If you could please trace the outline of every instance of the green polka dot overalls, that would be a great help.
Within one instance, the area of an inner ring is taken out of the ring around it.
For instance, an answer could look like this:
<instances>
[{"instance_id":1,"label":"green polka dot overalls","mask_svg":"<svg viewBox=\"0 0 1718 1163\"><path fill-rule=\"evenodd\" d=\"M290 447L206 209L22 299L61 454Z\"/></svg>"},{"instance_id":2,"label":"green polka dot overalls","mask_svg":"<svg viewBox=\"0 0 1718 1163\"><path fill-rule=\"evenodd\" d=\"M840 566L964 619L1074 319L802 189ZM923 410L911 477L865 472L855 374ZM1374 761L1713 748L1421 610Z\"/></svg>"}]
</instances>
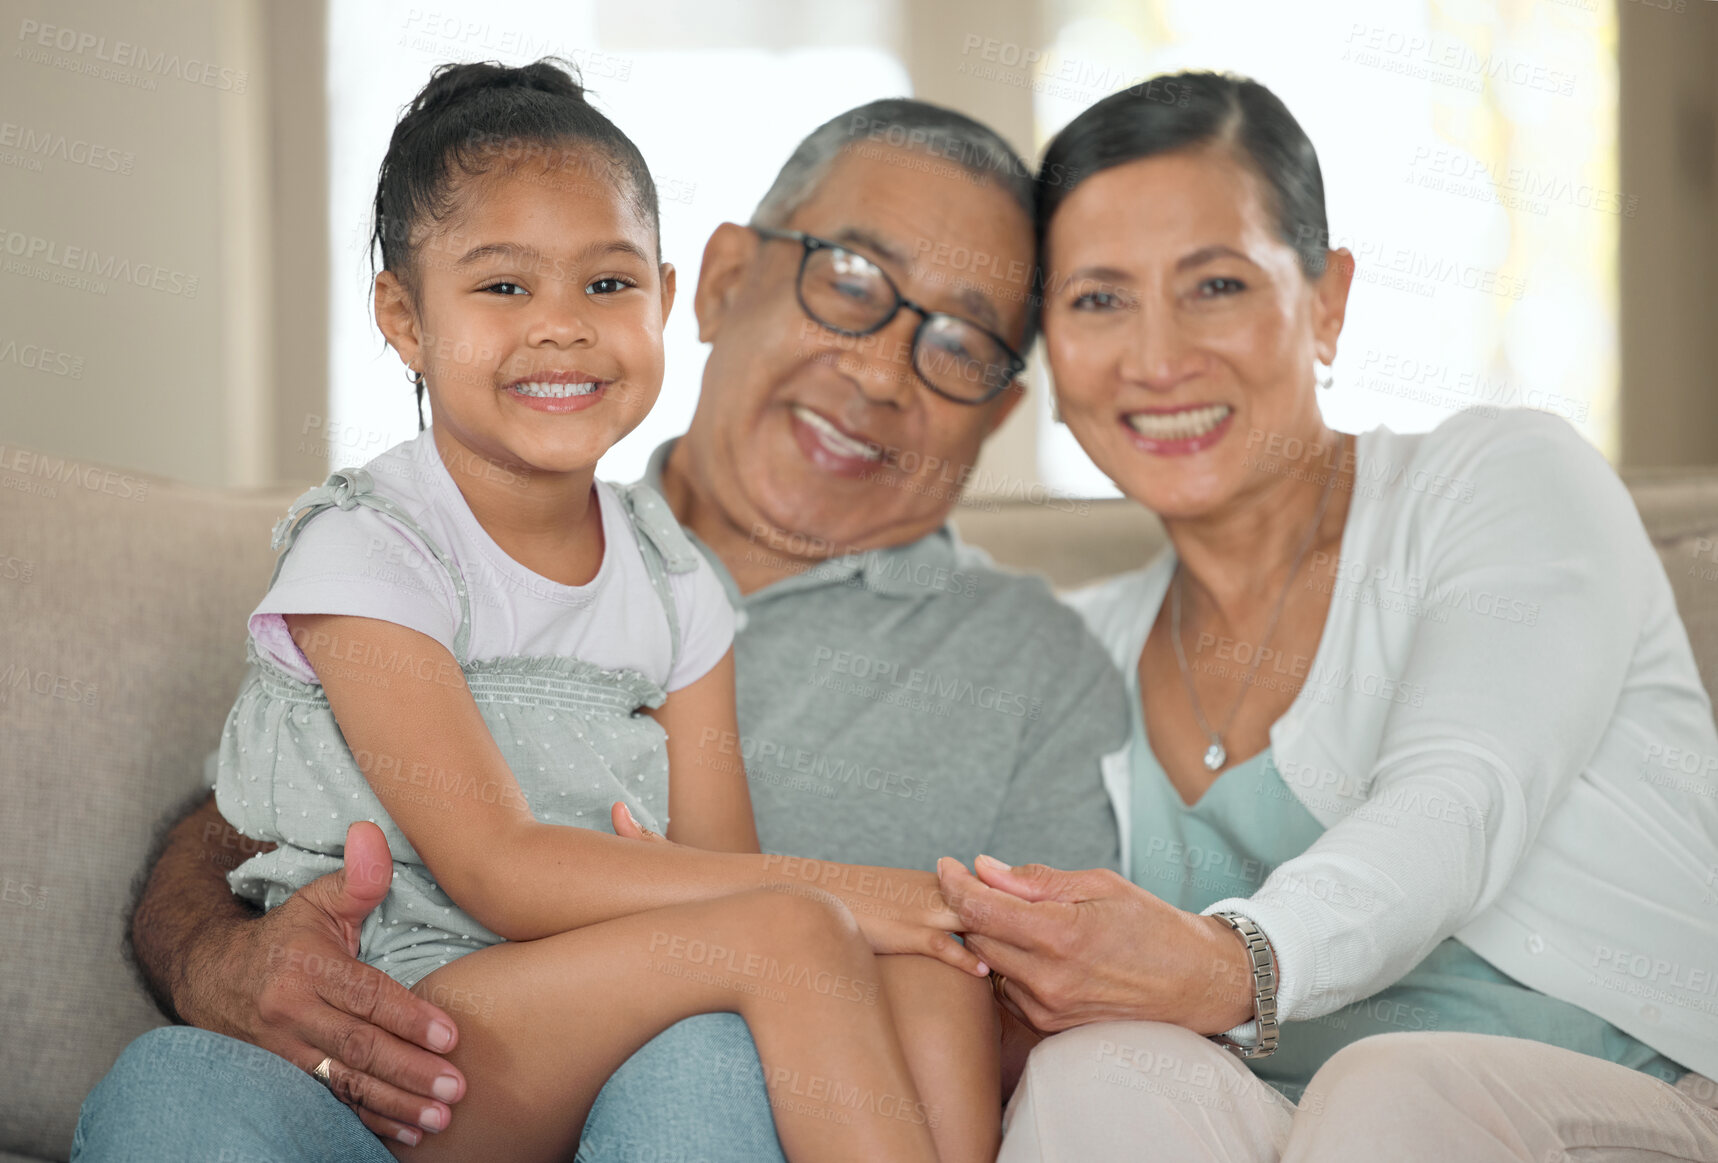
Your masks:
<instances>
[{"instance_id":1,"label":"green polka dot overalls","mask_svg":"<svg viewBox=\"0 0 1718 1163\"><path fill-rule=\"evenodd\" d=\"M460 810L461 806L523 799L539 821L610 831L609 805L623 800L644 827L665 831L669 769L663 728L641 710L661 706L666 693L656 682L634 670L608 670L575 657L521 657L469 660L470 598L465 580L451 559L397 503L375 491L366 470L345 468L300 496L274 530L274 547L280 551L275 577L304 524L329 507L373 506L414 532L451 576L462 610L452 650L483 718L518 783L518 789L465 773L368 758L384 795L378 797L339 730L322 688L289 675L247 640L248 672L222 734L216 783L217 806L237 831L279 847L248 860L228 875L233 891L271 910L308 882L341 867L346 829L356 820L372 820L384 830L395 865L391 890L361 928L359 957L408 986L460 955L502 941L443 893L383 804L394 797ZM678 660L682 636L668 575L696 570L700 557L661 497L645 485L617 486L669 624L673 659Z\"/></svg>"}]
</instances>

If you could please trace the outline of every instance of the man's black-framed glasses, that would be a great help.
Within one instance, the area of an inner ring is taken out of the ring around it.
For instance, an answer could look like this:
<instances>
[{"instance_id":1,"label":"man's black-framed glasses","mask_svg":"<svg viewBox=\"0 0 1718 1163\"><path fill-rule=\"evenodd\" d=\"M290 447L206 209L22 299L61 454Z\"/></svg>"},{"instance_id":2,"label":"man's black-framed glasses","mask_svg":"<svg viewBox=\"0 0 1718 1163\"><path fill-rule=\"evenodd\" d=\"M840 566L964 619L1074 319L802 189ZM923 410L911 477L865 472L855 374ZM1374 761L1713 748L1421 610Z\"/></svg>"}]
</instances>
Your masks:
<instances>
[{"instance_id":1,"label":"man's black-framed glasses","mask_svg":"<svg viewBox=\"0 0 1718 1163\"><path fill-rule=\"evenodd\" d=\"M797 242L804 248L795 286L799 305L814 322L838 334L860 337L882 330L904 306L921 317L911 345L911 363L916 374L933 392L961 404L978 405L997 397L1025 369L1026 361L998 336L975 323L948 313L933 311L901 295L891 278L872 260L842 245L798 231L752 227L761 238Z\"/></svg>"}]
</instances>

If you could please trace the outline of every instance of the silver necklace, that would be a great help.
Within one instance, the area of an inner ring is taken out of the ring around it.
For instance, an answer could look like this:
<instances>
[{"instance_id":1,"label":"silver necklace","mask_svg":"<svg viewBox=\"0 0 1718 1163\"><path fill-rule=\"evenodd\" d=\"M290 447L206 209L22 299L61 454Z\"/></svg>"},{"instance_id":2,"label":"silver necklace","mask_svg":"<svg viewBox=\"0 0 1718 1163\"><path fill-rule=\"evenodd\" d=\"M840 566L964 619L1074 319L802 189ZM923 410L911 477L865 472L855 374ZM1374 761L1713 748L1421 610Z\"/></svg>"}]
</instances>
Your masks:
<instances>
[{"instance_id":1,"label":"silver necklace","mask_svg":"<svg viewBox=\"0 0 1718 1163\"><path fill-rule=\"evenodd\" d=\"M1232 725L1242 702L1252 686L1266 649L1272 638L1294 580L1322 522L1338 472L1333 469L1327 478L1315 516L1297 551L1284 586L1277 600L1262 642L1254 652L1254 660L1221 728L1215 731L1207 721L1202 710L1182 644L1181 623L1183 572L1178 559L1171 594L1171 620L1172 642L1180 674L1187 691L1197 723L1211 742L1203 757L1203 766L1214 773L1222 768L1228 757L1221 737Z\"/></svg>"}]
</instances>

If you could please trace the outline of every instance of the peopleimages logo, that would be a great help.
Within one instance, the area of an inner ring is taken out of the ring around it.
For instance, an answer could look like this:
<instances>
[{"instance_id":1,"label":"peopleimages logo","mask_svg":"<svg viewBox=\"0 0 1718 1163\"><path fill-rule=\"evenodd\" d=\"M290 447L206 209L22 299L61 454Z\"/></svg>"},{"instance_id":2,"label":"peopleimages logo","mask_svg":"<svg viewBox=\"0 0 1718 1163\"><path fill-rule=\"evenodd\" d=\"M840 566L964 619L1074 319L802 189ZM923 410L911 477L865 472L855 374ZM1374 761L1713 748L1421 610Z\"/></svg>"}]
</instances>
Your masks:
<instances>
[{"instance_id":1,"label":"peopleimages logo","mask_svg":"<svg viewBox=\"0 0 1718 1163\"><path fill-rule=\"evenodd\" d=\"M248 88L248 72L215 65L210 62L165 51L152 51L149 47L123 40L114 40L68 27L23 18L17 39L22 42L14 55L40 63L60 65L79 63L57 60L34 50L47 49L121 69L129 69L153 77L170 77L189 83L241 94Z\"/></svg>"},{"instance_id":2,"label":"peopleimages logo","mask_svg":"<svg viewBox=\"0 0 1718 1163\"><path fill-rule=\"evenodd\" d=\"M135 164L135 155L131 152L50 131L0 120L0 149L16 150L29 157L61 161L101 171L131 174Z\"/></svg>"},{"instance_id":3,"label":"peopleimages logo","mask_svg":"<svg viewBox=\"0 0 1718 1163\"><path fill-rule=\"evenodd\" d=\"M7 272L43 277L63 274L92 276L96 279L121 282L186 298L195 298L199 287L199 276L112 253L105 254L90 247L66 245L58 241L0 226L0 260ZM102 283L90 283L84 288L105 294L106 286Z\"/></svg>"}]
</instances>

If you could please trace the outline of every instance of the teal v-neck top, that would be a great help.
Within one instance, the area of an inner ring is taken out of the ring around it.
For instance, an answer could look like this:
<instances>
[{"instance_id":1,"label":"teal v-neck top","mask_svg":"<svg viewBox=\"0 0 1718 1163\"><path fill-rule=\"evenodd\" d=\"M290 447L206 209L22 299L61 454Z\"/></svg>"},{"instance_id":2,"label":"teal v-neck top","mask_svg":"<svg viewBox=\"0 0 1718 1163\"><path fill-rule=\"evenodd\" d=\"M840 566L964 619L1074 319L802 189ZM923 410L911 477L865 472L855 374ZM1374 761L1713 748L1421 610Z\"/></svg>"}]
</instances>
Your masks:
<instances>
[{"instance_id":1,"label":"teal v-neck top","mask_svg":"<svg viewBox=\"0 0 1718 1163\"><path fill-rule=\"evenodd\" d=\"M1589 1011L1537 991L1504 974L1453 937L1446 939L1401 980L1369 998L1322 1017L1284 1024L1276 1053L1248 1063L1258 1076L1296 1102L1313 1075L1341 1047L1372 1034L1418 1030L1447 1030L1520 1037L1551 1044L1638 1069L1673 1084L1686 1069ZM1134 727L1130 748L1132 834L1130 880L1171 904L1193 914L1224 898L1251 896L1277 866L1303 853L1325 831L1281 778L1269 748L1222 773L1194 805L1185 804L1156 759L1146 734L1137 673L1128 676Z\"/></svg>"}]
</instances>

